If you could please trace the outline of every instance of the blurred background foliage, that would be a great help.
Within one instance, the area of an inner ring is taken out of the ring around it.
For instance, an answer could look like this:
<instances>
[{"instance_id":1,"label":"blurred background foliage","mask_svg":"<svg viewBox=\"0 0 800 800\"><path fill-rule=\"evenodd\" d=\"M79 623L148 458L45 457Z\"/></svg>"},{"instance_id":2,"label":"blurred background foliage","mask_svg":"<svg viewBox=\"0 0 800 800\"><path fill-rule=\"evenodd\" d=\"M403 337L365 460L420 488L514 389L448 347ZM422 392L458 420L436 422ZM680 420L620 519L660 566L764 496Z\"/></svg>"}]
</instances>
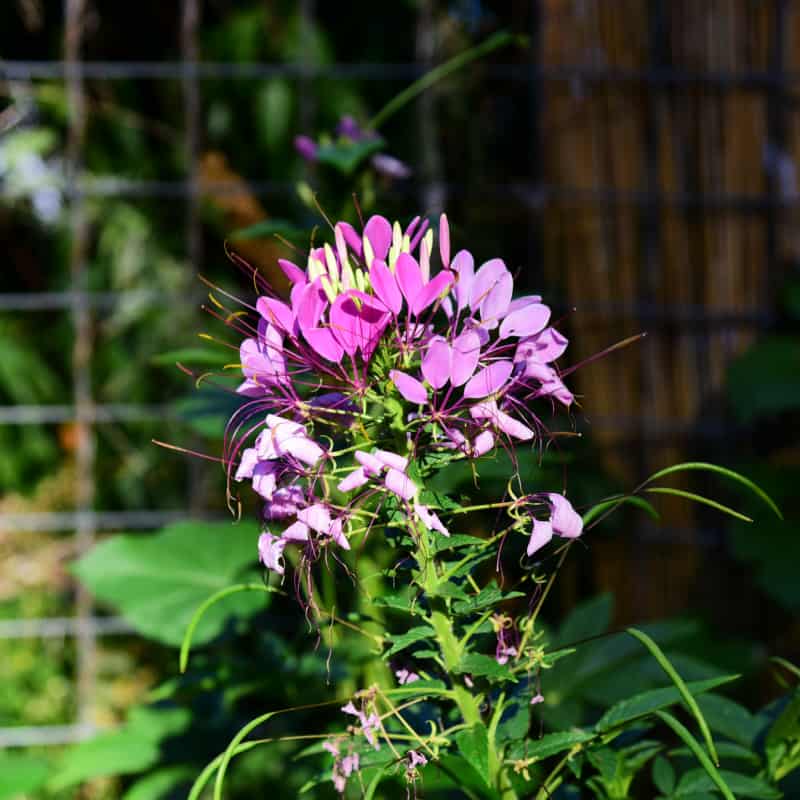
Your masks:
<instances>
[{"instance_id":1,"label":"blurred background foliage","mask_svg":"<svg viewBox=\"0 0 800 800\"><path fill-rule=\"evenodd\" d=\"M74 616L77 587L69 566L79 552L72 529L38 531L25 514L76 509L81 427L74 417L76 330L73 307L77 206L88 228L85 262L90 295L90 394L95 405L92 506L99 511L160 511L205 519L224 515L224 477L213 465L155 448L153 437L215 455L230 402L208 385L196 391L175 360L202 372L236 360L226 348L194 337L204 330L225 341L226 328L199 309L207 292L198 275L246 299L253 287L225 254L223 242L279 285L275 262L291 248L270 233L303 243L327 215L355 219L354 191L362 208L402 217L448 209L456 243L468 243L479 259L502 254L526 290L543 293L563 318L575 361L644 329L647 341L581 368L572 381L582 400L572 424L584 438L561 440L529 474L556 489L568 467L570 495L583 504L632 485L649 471L684 457L725 463L756 479L785 509L786 524L764 517L747 527L665 502L660 526L627 509L598 529L563 571L547 620L554 632L580 603L595 616L564 638L574 640L608 626L678 617L657 629L689 680L706 678L714 667L747 674L738 694L765 703L776 694L766 655L800 656L797 520L800 470L800 274L796 252L796 111L779 81L747 84L748 75L795 69L800 59L800 11L793 3L545 0L518 2L408 0L390 5L241 0L78 4L79 58L100 65L85 76L79 195L73 181L76 116L69 80L34 67L64 59L69 4L9 0L0 7L0 231L4 252L0 314L0 619L9 622ZM252 570L253 529L224 522L105 539L77 568L105 613L118 613L137 631L99 639L91 708L78 708L78 646L71 636L0 638L0 727L126 724L75 750L36 748L0 752L0 799L27 790L34 797L160 798L189 781L245 719L266 708L329 698L329 684L355 686L369 657L352 641L352 662L327 664L327 641L315 651L290 599L243 598L217 609L189 675L176 677L178 631L204 592ZM364 123L420 74L500 30L526 36L527 46L508 46L458 72L394 115L381 131L384 151L410 166L411 177L397 180L380 173L334 130L344 114ZM567 666L554 672L544 725L566 725L593 716L620 697L618 666L639 690L657 685L656 675L624 648L598 657L598 675ZM292 797L316 768L281 771L282 754L244 756L233 778L236 796L254 796L280 778ZM200 551L198 540L209 541L206 587L146 575L148 541L179 559ZM343 147L330 161L307 164L293 148L298 133ZM629 74L653 68L688 72L689 79L648 83ZM323 729L334 713L316 711L290 726ZM170 589L171 612L154 613L145 601ZM228 572L215 575L214 542L224 541ZM500 462L483 477L487 492L508 473ZM180 66L195 55L209 69L196 75ZM696 76L733 75L719 84ZM681 488L705 490L701 479Z\"/></svg>"}]
</instances>

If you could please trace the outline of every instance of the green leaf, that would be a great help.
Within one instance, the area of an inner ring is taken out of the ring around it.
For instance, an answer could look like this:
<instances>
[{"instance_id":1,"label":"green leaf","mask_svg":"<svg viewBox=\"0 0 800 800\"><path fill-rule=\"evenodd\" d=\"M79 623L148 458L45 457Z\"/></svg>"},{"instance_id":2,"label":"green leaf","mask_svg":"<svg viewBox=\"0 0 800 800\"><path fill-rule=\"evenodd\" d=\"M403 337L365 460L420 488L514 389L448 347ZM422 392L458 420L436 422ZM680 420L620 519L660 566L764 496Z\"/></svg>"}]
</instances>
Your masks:
<instances>
[{"instance_id":1,"label":"green leaf","mask_svg":"<svg viewBox=\"0 0 800 800\"><path fill-rule=\"evenodd\" d=\"M655 508L648 502L642 498L631 495L621 495L600 502L591 507L582 517L584 527L590 525L593 521L607 512L611 511L625 504L632 505L642 509L655 520L659 520L660 516Z\"/></svg>"},{"instance_id":2,"label":"green leaf","mask_svg":"<svg viewBox=\"0 0 800 800\"><path fill-rule=\"evenodd\" d=\"M330 166L345 175L351 175L365 160L385 147L385 140L376 137L356 142L345 140L319 147L317 151L317 161Z\"/></svg>"},{"instance_id":3,"label":"green leaf","mask_svg":"<svg viewBox=\"0 0 800 800\"><path fill-rule=\"evenodd\" d=\"M611 729L679 702L683 699L683 694L679 688L673 686L647 691L621 701L610 708L595 725L595 729L599 732L605 732ZM709 691L739 678L739 675L730 675L686 684L686 689L694 695Z\"/></svg>"},{"instance_id":4,"label":"green leaf","mask_svg":"<svg viewBox=\"0 0 800 800\"><path fill-rule=\"evenodd\" d=\"M698 700L698 704L711 729L746 747L752 746L753 742L759 731L759 722L746 708L728 698L717 695L708 695Z\"/></svg>"},{"instance_id":5,"label":"green leaf","mask_svg":"<svg viewBox=\"0 0 800 800\"><path fill-rule=\"evenodd\" d=\"M38 791L45 783L50 773L51 768L48 762L40 758L20 753L8 751L0 751L0 800L13 800L24 794L31 794Z\"/></svg>"},{"instance_id":6,"label":"green leaf","mask_svg":"<svg viewBox=\"0 0 800 800\"><path fill-rule=\"evenodd\" d=\"M761 762L761 758L749 748L733 742L721 741L716 744L718 754L722 762L729 760L747 761L757 767ZM691 752L685 747L672 748L669 752L669 756L682 757L691 756Z\"/></svg>"},{"instance_id":7,"label":"green leaf","mask_svg":"<svg viewBox=\"0 0 800 800\"><path fill-rule=\"evenodd\" d=\"M676 719L666 712L656 710L655 714L676 733L681 740L688 746L714 784L722 793L726 800L736 800L726 782L699 743L685 727Z\"/></svg>"},{"instance_id":8,"label":"green leaf","mask_svg":"<svg viewBox=\"0 0 800 800\"><path fill-rule=\"evenodd\" d=\"M180 786L190 784L195 774L195 770L191 767L182 765L159 769L136 781L122 797L122 800L162 800Z\"/></svg>"},{"instance_id":9,"label":"green leaf","mask_svg":"<svg viewBox=\"0 0 800 800\"><path fill-rule=\"evenodd\" d=\"M195 609L213 593L230 585L255 561L257 529L253 524L182 522L167 527L155 535L133 534L115 536L101 543L72 567L96 598L113 606L142 634L171 645L180 646ZM252 591L228 596L208 611L199 622L194 633L195 643L207 643L221 632L227 620L250 615L265 607L264 597Z\"/></svg>"},{"instance_id":10,"label":"green leaf","mask_svg":"<svg viewBox=\"0 0 800 800\"><path fill-rule=\"evenodd\" d=\"M554 646L559 647L569 646L581 641L605 632L609 627L613 610L613 596L607 593L593 598L577 606L567 617L562 625L554 642Z\"/></svg>"},{"instance_id":11,"label":"green leaf","mask_svg":"<svg viewBox=\"0 0 800 800\"><path fill-rule=\"evenodd\" d=\"M515 681L517 680L511 670L509 664L499 664L495 658L479 653L467 653L462 657L454 671L459 673L472 675L474 677L485 677L491 680L507 681L510 680Z\"/></svg>"},{"instance_id":12,"label":"green leaf","mask_svg":"<svg viewBox=\"0 0 800 800\"><path fill-rule=\"evenodd\" d=\"M756 800L780 800L783 796L782 792L760 779L738 773L720 769L720 775L735 796L742 798L752 798ZM697 768L686 773L682 776L674 793L674 798L681 798L698 793L712 791L718 787L705 770Z\"/></svg>"},{"instance_id":13,"label":"green leaf","mask_svg":"<svg viewBox=\"0 0 800 800\"><path fill-rule=\"evenodd\" d=\"M461 646L454 634L452 628L449 618L440 611L434 611L431 615L431 622L435 630L438 644L445 662L446 667L451 670L456 669L461 659Z\"/></svg>"},{"instance_id":14,"label":"green leaf","mask_svg":"<svg viewBox=\"0 0 800 800\"><path fill-rule=\"evenodd\" d=\"M685 683L657 644L646 633L634 628L628 628L627 632L643 644L659 664L678 689L689 710L695 718L715 764L719 763L710 731L701 711Z\"/></svg>"},{"instance_id":15,"label":"green leaf","mask_svg":"<svg viewBox=\"0 0 800 800\"><path fill-rule=\"evenodd\" d=\"M525 596L523 592L515 591L505 593L493 583L488 586L483 588L478 594L473 596L466 600L457 602L453 605L453 609L456 614L469 614L488 607L494 606L503 601L518 597Z\"/></svg>"},{"instance_id":16,"label":"green leaf","mask_svg":"<svg viewBox=\"0 0 800 800\"><path fill-rule=\"evenodd\" d=\"M305 242L308 238L308 231L295 226L287 220L274 218L270 218L244 228L237 229L230 234L230 239L234 241L249 240L279 236L290 241L301 241Z\"/></svg>"},{"instance_id":17,"label":"green leaf","mask_svg":"<svg viewBox=\"0 0 800 800\"><path fill-rule=\"evenodd\" d=\"M423 626L417 626L402 634L392 635L390 638L393 643L390 649L383 654L383 658L387 659L396 653L401 651L418 642L426 639L435 638L435 632L433 628L424 624Z\"/></svg>"},{"instance_id":18,"label":"green leaf","mask_svg":"<svg viewBox=\"0 0 800 800\"><path fill-rule=\"evenodd\" d=\"M489 767L489 748L487 728L483 723L479 723L466 730L460 731L455 737L458 748L464 758L476 771L484 781L487 787L491 786Z\"/></svg>"},{"instance_id":19,"label":"green leaf","mask_svg":"<svg viewBox=\"0 0 800 800\"><path fill-rule=\"evenodd\" d=\"M705 462L684 462L658 471L648 478L646 482L648 484L668 475L685 471L705 471L720 475L742 485L763 501L779 518L783 519L783 515L777 505L767 493L752 481L744 476L730 469Z\"/></svg>"},{"instance_id":20,"label":"green leaf","mask_svg":"<svg viewBox=\"0 0 800 800\"><path fill-rule=\"evenodd\" d=\"M702 504L740 520L746 522L753 522L751 518L712 499L687 491L674 488L664 487L649 487L644 490L649 493L665 494L678 497Z\"/></svg>"},{"instance_id":21,"label":"green leaf","mask_svg":"<svg viewBox=\"0 0 800 800\"><path fill-rule=\"evenodd\" d=\"M662 794L667 795L672 793L676 784L676 778L675 771L670 762L662 756L658 756L653 763L652 770L652 776L653 782L656 787Z\"/></svg>"},{"instance_id":22,"label":"green leaf","mask_svg":"<svg viewBox=\"0 0 800 800\"><path fill-rule=\"evenodd\" d=\"M66 751L63 761L50 783L52 789L58 791L96 777L140 773L158 763L161 757L160 744L164 739L185 732L191 724L191 714L187 709L147 707L132 709L125 725L116 730L99 735L76 745Z\"/></svg>"},{"instance_id":23,"label":"green leaf","mask_svg":"<svg viewBox=\"0 0 800 800\"><path fill-rule=\"evenodd\" d=\"M204 366L220 368L231 356L220 348L189 347L165 352L154 356L151 360L153 364L161 366L173 366L178 363L188 366Z\"/></svg>"},{"instance_id":24,"label":"green leaf","mask_svg":"<svg viewBox=\"0 0 800 800\"><path fill-rule=\"evenodd\" d=\"M526 745L527 757L539 760L544 759L591 740L597 736L593 731L585 730L573 730L546 734L537 740L528 741Z\"/></svg>"}]
</instances>

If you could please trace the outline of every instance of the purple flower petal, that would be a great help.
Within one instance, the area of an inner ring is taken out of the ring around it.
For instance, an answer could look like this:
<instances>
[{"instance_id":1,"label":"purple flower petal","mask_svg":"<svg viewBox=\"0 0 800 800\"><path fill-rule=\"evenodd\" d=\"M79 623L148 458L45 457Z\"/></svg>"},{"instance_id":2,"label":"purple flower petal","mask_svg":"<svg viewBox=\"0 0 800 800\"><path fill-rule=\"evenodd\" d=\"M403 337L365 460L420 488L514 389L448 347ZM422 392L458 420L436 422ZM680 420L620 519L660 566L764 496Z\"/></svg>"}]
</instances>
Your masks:
<instances>
[{"instance_id":1,"label":"purple flower petal","mask_svg":"<svg viewBox=\"0 0 800 800\"><path fill-rule=\"evenodd\" d=\"M453 342L450 379L453 386L460 386L467 382L473 375L477 366L481 350L481 339L476 331L468 331L458 336Z\"/></svg>"},{"instance_id":2,"label":"purple flower petal","mask_svg":"<svg viewBox=\"0 0 800 800\"><path fill-rule=\"evenodd\" d=\"M469 300L470 308L475 313L488 296L490 292L496 285L503 275L509 273L504 263L500 258L495 258L484 263L475 274L471 289Z\"/></svg>"},{"instance_id":3,"label":"purple flower petal","mask_svg":"<svg viewBox=\"0 0 800 800\"><path fill-rule=\"evenodd\" d=\"M312 328L305 330L304 335L306 340L313 350L320 354L326 359L335 363L340 363L344 354L344 350L328 328Z\"/></svg>"},{"instance_id":4,"label":"purple flower petal","mask_svg":"<svg viewBox=\"0 0 800 800\"><path fill-rule=\"evenodd\" d=\"M507 435L522 441L531 440L534 436L534 432L522 423L499 409L495 399L490 399L477 404L470 409L470 415L477 420L484 419L488 420L499 430Z\"/></svg>"},{"instance_id":5,"label":"purple flower petal","mask_svg":"<svg viewBox=\"0 0 800 800\"><path fill-rule=\"evenodd\" d=\"M271 461L260 461L254 468L252 478L252 487L254 491L267 501L271 500L277 485L277 473L279 469L277 462Z\"/></svg>"},{"instance_id":6,"label":"purple flower petal","mask_svg":"<svg viewBox=\"0 0 800 800\"><path fill-rule=\"evenodd\" d=\"M482 325L490 330L494 329L508 312L513 292L513 276L507 271L500 276L483 301L480 306L480 312Z\"/></svg>"},{"instance_id":7,"label":"purple flower petal","mask_svg":"<svg viewBox=\"0 0 800 800\"><path fill-rule=\"evenodd\" d=\"M430 510L427 506L421 504L415 503L414 510L418 517L429 530L438 532L446 537L450 536L449 530L444 525L436 514Z\"/></svg>"},{"instance_id":8,"label":"purple flower petal","mask_svg":"<svg viewBox=\"0 0 800 800\"><path fill-rule=\"evenodd\" d=\"M260 297L257 302L257 310L265 320L289 334L293 332L295 319L291 308L283 302L275 298L264 297Z\"/></svg>"},{"instance_id":9,"label":"purple flower petal","mask_svg":"<svg viewBox=\"0 0 800 800\"><path fill-rule=\"evenodd\" d=\"M533 525L533 529L527 547L526 552L528 556L532 556L536 552L544 546L552 539L553 533L553 529L551 523L546 521L534 520Z\"/></svg>"},{"instance_id":10,"label":"purple flower petal","mask_svg":"<svg viewBox=\"0 0 800 800\"><path fill-rule=\"evenodd\" d=\"M397 370L391 370L389 374L392 381L402 396L411 403L422 404L427 402L428 396L426 388L420 381L413 377Z\"/></svg>"},{"instance_id":11,"label":"purple flower petal","mask_svg":"<svg viewBox=\"0 0 800 800\"><path fill-rule=\"evenodd\" d=\"M408 468L409 459L396 453L389 451L377 449L374 454L374 457L384 465L404 472Z\"/></svg>"},{"instance_id":12,"label":"purple flower petal","mask_svg":"<svg viewBox=\"0 0 800 800\"><path fill-rule=\"evenodd\" d=\"M441 389L448 381L451 369L451 350L446 340L441 335L431 339L421 365L422 373L429 384L435 389Z\"/></svg>"},{"instance_id":13,"label":"purple flower petal","mask_svg":"<svg viewBox=\"0 0 800 800\"><path fill-rule=\"evenodd\" d=\"M413 310L414 304L423 287L423 283L422 274L418 263L413 257L406 253L401 253L398 258L395 268L395 274L397 283L400 290L408 303L409 309Z\"/></svg>"},{"instance_id":14,"label":"purple flower petal","mask_svg":"<svg viewBox=\"0 0 800 800\"><path fill-rule=\"evenodd\" d=\"M579 537L583 529L583 522L581 517L574 509L570 502L562 495L550 492L547 496L552 508L551 521L553 532L565 538L574 538Z\"/></svg>"},{"instance_id":15,"label":"purple flower petal","mask_svg":"<svg viewBox=\"0 0 800 800\"><path fill-rule=\"evenodd\" d=\"M364 228L364 234L369 241L375 258L385 260L389 250L392 240L392 227L388 220L381 216L375 215L368 220Z\"/></svg>"},{"instance_id":16,"label":"purple flower petal","mask_svg":"<svg viewBox=\"0 0 800 800\"><path fill-rule=\"evenodd\" d=\"M535 303L541 303L542 299L541 295L526 295L513 299L509 305L508 312L509 314L519 309Z\"/></svg>"},{"instance_id":17,"label":"purple flower petal","mask_svg":"<svg viewBox=\"0 0 800 800\"><path fill-rule=\"evenodd\" d=\"M309 527L304 522L296 521L282 532L281 538L288 541L308 541L309 535Z\"/></svg>"},{"instance_id":18,"label":"purple flower petal","mask_svg":"<svg viewBox=\"0 0 800 800\"><path fill-rule=\"evenodd\" d=\"M362 239L351 225L346 222L339 222L338 225L341 229L346 242L356 255L360 258L363 250Z\"/></svg>"},{"instance_id":19,"label":"purple flower petal","mask_svg":"<svg viewBox=\"0 0 800 800\"><path fill-rule=\"evenodd\" d=\"M471 254L467 250L462 250L457 253L452 262L451 269L457 275L454 289L457 305L459 311L469 303L474 279L474 260Z\"/></svg>"},{"instance_id":20,"label":"purple flower petal","mask_svg":"<svg viewBox=\"0 0 800 800\"><path fill-rule=\"evenodd\" d=\"M360 344L360 333L359 310L353 298L346 294L337 296L330 310L330 329L346 354L353 356L356 352Z\"/></svg>"},{"instance_id":21,"label":"purple flower petal","mask_svg":"<svg viewBox=\"0 0 800 800\"><path fill-rule=\"evenodd\" d=\"M535 336L521 340L518 345L514 360L517 361L534 359L541 363L549 363L559 358L565 351L568 345L568 339L555 329L551 327L543 330Z\"/></svg>"},{"instance_id":22,"label":"purple flower petal","mask_svg":"<svg viewBox=\"0 0 800 800\"><path fill-rule=\"evenodd\" d=\"M394 468L390 468L387 472L385 480L385 485L387 489L402 499L407 501L412 499L417 492L417 488L413 481L403 472Z\"/></svg>"},{"instance_id":23,"label":"purple flower petal","mask_svg":"<svg viewBox=\"0 0 800 800\"><path fill-rule=\"evenodd\" d=\"M450 263L450 233L448 220L446 214L440 215L439 234L439 245L441 261L444 268L447 269Z\"/></svg>"},{"instance_id":24,"label":"purple flower petal","mask_svg":"<svg viewBox=\"0 0 800 800\"><path fill-rule=\"evenodd\" d=\"M540 303L531 303L508 314L503 320L500 326L499 335L500 340L509 336L526 337L539 333L548 323L550 316L550 308Z\"/></svg>"},{"instance_id":25,"label":"purple flower petal","mask_svg":"<svg viewBox=\"0 0 800 800\"><path fill-rule=\"evenodd\" d=\"M402 308L403 298L394 275L384 262L375 258L369 273L370 283L375 294L392 313L396 316Z\"/></svg>"},{"instance_id":26,"label":"purple flower petal","mask_svg":"<svg viewBox=\"0 0 800 800\"><path fill-rule=\"evenodd\" d=\"M478 458L484 455L495 447L495 438L491 431L486 430L481 432L474 440L472 448L472 455L474 458Z\"/></svg>"},{"instance_id":27,"label":"purple flower petal","mask_svg":"<svg viewBox=\"0 0 800 800\"><path fill-rule=\"evenodd\" d=\"M297 519L307 525L312 529L320 533L327 534L332 523L329 510L323 503L316 503L312 505L300 510L297 515Z\"/></svg>"},{"instance_id":28,"label":"purple flower petal","mask_svg":"<svg viewBox=\"0 0 800 800\"><path fill-rule=\"evenodd\" d=\"M235 476L235 480L240 482L244 479L252 478L254 469L258 463L258 458L256 448L247 448L242 452L237 470Z\"/></svg>"},{"instance_id":29,"label":"purple flower petal","mask_svg":"<svg viewBox=\"0 0 800 800\"><path fill-rule=\"evenodd\" d=\"M294 138L294 146L296 151L307 161L315 161L317 156L317 145L311 138L305 135L299 135Z\"/></svg>"},{"instance_id":30,"label":"purple flower petal","mask_svg":"<svg viewBox=\"0 0 800 800\"><path fill-rule=\"evenodd\" d=\"M307 330L318 327L324 310L327 304L327 299L321 287L321 282L318 278L312 283L305 286L302 291L297 293L297 306L294 310L299 327L305 335Z\"/></svg>"},{"instance_id":31,"label":"purple flower petal","mask_svg":"<svg viewBox=\"0 0 800 800\"><path fill-rule=\"evenodd\" d=\"M449 271L442 271L426 284L417 295L412 305L412 314L419 315L437 300L444 297L449 291L454 281L454 275Z\"/></svg>"},{"instance_id":32,"label":"purple flower petal","mask_svg":"<svg viewBox=\"0 0 800 800\"><path fill-rule=\"evenodd\" d=\"M372 156L371 163L376 172L388 178L397 179L404 179L408 177L412 174L411 168L404 162L388 154L379 153Z\"/></svg>"},{"instance_id":33,"label":"purple flower petal","mask_svg":"<svg viewBox=\"0 0 800 800\"><path fill-rule=\"evenodd\" d=\"M506 384L513 370L513 362L506 360L495 362L478 372L466 385L464 389L464 398L471 399L482 398L494 393Z\"/></svg>"},{"instance_id":34,"label":"purple flower petal","mask_svg":"<svg viewBox=\"0 0 800 800\"><path fill-rule=\"evenodd\" d=\"M354 455L355 458L364 469L367 475L373 477L379 475L383 470L386 463L374 455L363 451L356 451Z\"/></svg>"},{"instance_id":35,"label":"purple flower petal","mask_svg":"<svg viewBox=\"0 0 800 800\"><path fill-rule=\"evenodd\" d=\"M259 538L258 545L259 559L266 567L280 575L284 575L283 551L286 545L286 541L269 533L262 533Z\"/></svg>"},{"instance_id":36,"label":"purple flower petal","mask_svg":"<svg viewBox=\"0 0 800 800\"><path fill-rule=\"evenodd\" d=\"M305 271L291 261L278 258L278 264L290 282L294 285L304 285L307 281L307 277Z\"/></svg>"}]
</instances>

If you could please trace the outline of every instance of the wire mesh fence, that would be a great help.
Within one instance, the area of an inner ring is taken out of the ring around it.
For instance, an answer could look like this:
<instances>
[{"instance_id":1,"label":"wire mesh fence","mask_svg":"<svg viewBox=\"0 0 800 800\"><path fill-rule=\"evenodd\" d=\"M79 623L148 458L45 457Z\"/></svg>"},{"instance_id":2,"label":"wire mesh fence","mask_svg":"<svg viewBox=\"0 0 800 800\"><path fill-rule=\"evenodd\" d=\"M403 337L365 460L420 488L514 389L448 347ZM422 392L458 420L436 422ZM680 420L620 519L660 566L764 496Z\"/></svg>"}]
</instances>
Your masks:
<instances>
[{"instance_id":1,"label":"wire mesh fence","mask_svg":"<svg viewBox=\"0 0 800 800\"><path fill-rule=\"evenodd\" d=\"M781 227L800 202L794 183L792 120L800 63L788 35L800 21L790 2L722 4L715 14L743 25L756 13L766 27L753 47L761 55L744 64L669 51L669 25L691 25L689 4L639 0L623 3L642 41L622 41L625 24L610 21L612 4L543 1L513 4L499 22L524 20L530 47L510 64L500 59L484 67L471 99L496 112L504 100L523 107L513 119L524 120L527 153L505 157L504 167L476 182L455 168L441 109L444 96L468 90L457 86L424 96L415 112L420 180L394 190L432 214L453 200L470 224L469 199L480 194L482 214L491 206L501 238L512 225L524 225L526 240L514 244L530 271L525 281L532 286L546 275L564 287L560 311L568 315L578 352L588 355L611 336L646 329L653 334L632 365L593 368L579 386L592 410L590 427L580 420L578 429L591 430L619 474L639 474L666 453L708 451L731 438L731 420L713 408L725 364L759 331L773 323L772 291L787 251ZM206 83L287 79L301 86L318 78L361 81L391 88L420 76L438 59L434 19L452 13L431 0L417 4L414 48L408 63L234 63L202 60L200 42L205 8L199 0L182 0L176 11L181 60L87 60L84 34L90 0L65 0L61 60L0 60L0 82L63 82L68 117L63 189L69 208L70 286L0 294L0 313L67 312L72 326L70 402L45 405L19 404L0 408L0 426L71 424L75 456L73 508L67 511L0 512L0 531L68 532L75 539L74 555L88 552L100 531L152 529L203 511L199 508L97 508L97 426L164 419L174 412L170 404L106 402L94 394L91 365L97 354L95 317L127 302L144 302L159 306L198 302L192 294L172 297L145 287L109 292L90 285L88 203L116 197L180 203L184 263L201 272L206 257L200 201L202 194L281 198L295 191L289 180L209 181L202 171ZM180 96L185 175L167 178L93 177L86 165L89 81L175 82ZM0 728L0 747L70 742L93 733L97 638L131 632L122 619L98 615L89 596L77 587L72 616L0 621L0 639L67 637L77 641L77 714L73 725ZM750 160L751 181L729 179L738 165L691 181L685 114L690 107L721 108L733 100L746 104L757 133L748 142L760 149ZM718 547L721 532L702 528L694 518L677 515L656 537L680 545ZM301 92L301 118L313 120L315 93ZM298 5L310 25L321 11L310 1ZM189 467L186 497L197 493L197 469ZM703 274L694 288L678 267L683 252L685 270ZM705 228L703 251L697 251L692 227ZM735 265L725 262L737 246L745 252ZM656 534L643 527L637 540L647 544ZM683 359L680 367L664 351L674 347ZM670 398L662 386L666 380L678 384ZM502 125L493 140L502 148Z\"/></svg>"}]
</instances>

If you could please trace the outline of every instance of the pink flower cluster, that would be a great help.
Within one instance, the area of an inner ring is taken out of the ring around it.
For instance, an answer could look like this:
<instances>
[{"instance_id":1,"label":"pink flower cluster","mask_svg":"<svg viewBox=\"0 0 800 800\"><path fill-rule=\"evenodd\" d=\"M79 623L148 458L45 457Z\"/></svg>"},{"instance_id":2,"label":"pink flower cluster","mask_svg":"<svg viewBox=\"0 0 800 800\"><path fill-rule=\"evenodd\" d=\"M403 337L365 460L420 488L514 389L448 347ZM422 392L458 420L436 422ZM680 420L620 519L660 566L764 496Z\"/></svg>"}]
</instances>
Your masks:
<instances>
[{"instance_id":1,"label":"pink flower cluster","mask_svg":"<svg viewBox=\"0 0 800 800\"><path fill-rule=\"evenodd\" d=\"M501 259L492 259L475 268L474 256L462 249L451 259L449 221L443 214L438 225L438 271L435 267L434 235L427 220L416 217L405 228L380 216L371 217L360 232L344 221L333 226L333 241L311 249L304 267L282 259L279 264L292 285L288 301L277 297L265 284L255 306L256 323L236 315L234 323L245 337L239 350L243 381L237 390L245 401L227 426L226 460L233 480L248 481L264 502L265 531L258 542L261 560L270 570L284 574L284 550L291 542L301 547L310 561L331 545L348 551L352 537L369 529L384 507L405 517L410 533L450 534L412 468L431 452L452 459L477 459L503 447L513 453L516 442L534 440L545 431L531 406L542 398L570 407L574 400L555 365L568 342L550 323L551 311L536 294L513 300L514 278ZM554 535L575 536L581 533L580 518L562 495L546 495L550 520L534 520L528 551L531 555Z\"/></svg>"}]
</instances>

